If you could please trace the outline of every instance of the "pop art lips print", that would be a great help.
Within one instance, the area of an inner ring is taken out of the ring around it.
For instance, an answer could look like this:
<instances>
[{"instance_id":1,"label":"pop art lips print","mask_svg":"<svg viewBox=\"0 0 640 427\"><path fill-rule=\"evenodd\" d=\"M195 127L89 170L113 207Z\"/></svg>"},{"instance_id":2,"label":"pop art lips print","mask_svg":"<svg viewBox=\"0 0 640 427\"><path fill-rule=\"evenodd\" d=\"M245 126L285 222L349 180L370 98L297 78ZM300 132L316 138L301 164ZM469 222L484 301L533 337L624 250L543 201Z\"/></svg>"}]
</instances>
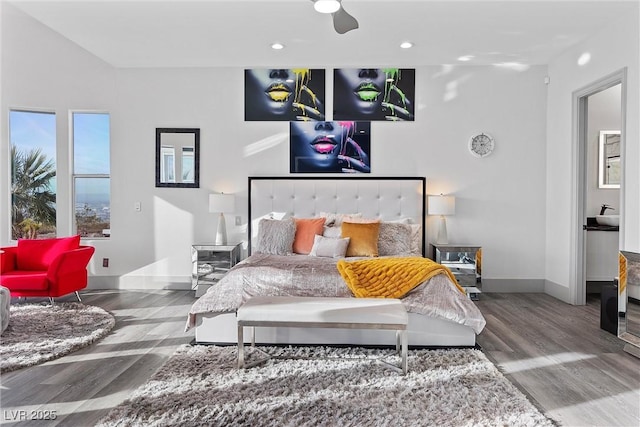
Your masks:
<instances>
[{"instance_id":1,"label":"pop art lips print","mask_svg":"<svg viewBox=\"0 0 640 427\"><path fill-rule=\"evenodd\" d=\"M319 137L313 140L311 144L312 148L317 152L321 154L328 154L332 152L338 144L332 138L324 137Z\"/></svg>"},{"instance_id":2,"label":"pop art lips print","mask_svg":"<svg viewBox=\"0 0 640 427\"><path fill-rule=\"evenodd\" d=\"M382 92L380 88L376 85L372 83L363 83L356 89L354 93L360 100L368 102L372 102L377 100L378 96L380 96Z\"/></svg>"},{"instance_id":3,"label":"pop art lips print","mask_svg":"<svg viewBox=\"0 0 640 427\"><path fill-rule=\"evenodd\" d=\"M277 102L287 102L289 98L293 93L291 89L286 85L281 83L277 83L270 86L265 93L272 101Z\"/></svg>"}]
</instances>

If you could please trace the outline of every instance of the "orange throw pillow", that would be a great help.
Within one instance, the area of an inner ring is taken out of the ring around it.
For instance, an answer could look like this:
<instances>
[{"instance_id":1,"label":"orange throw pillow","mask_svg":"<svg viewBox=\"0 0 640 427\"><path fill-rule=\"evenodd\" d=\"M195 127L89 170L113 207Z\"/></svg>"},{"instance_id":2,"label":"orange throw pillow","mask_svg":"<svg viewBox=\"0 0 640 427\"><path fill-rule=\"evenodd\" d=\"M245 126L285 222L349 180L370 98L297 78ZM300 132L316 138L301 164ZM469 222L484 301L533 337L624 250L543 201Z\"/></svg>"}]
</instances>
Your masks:
<instances>
[{"instance_id":1,"label":"orange throw pillow","mask_svg":"<svg viewBox=\"0 0 640 427\"><path fill-rule=\"evenodd\" d=\"M296 226L296 230L293 245L293 253L309 255L313 246L315 235L322 235L324 230L324 226L326 218L322 217L317 218L294 218Z\"/></svg>"},{"instance_id":2,"label":"orange throw pillow","mask_svg":"<svg viewBox=\"0 0 640 427\"><path fill-rule=\"evenodd\" d=\"M378 243L380 222L366 223L357 223L343 222L341 233L342 238L349 237L350 241L346 254L347 257L359 256L374 257L378 257Z\"/></svg>"}]
</instances>

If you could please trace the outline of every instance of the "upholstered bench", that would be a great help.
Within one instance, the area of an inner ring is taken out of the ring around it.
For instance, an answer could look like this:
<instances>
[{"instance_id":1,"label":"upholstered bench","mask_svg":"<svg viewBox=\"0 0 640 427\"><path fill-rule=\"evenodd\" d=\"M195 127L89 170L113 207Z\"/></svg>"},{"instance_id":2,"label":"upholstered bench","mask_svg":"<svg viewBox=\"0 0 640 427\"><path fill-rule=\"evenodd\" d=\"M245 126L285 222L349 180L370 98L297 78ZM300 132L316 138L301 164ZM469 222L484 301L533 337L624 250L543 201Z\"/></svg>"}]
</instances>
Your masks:
<instances>
[{"instance_id":1,"label":"upholstered bench","mask_svg":"<svg viewBox=\"0 0 640 427\"><path fill-rule=\"evenodd\" d=\"M251 327L251 346L255 347L255 327L288 327L321 328L374 329L396 330L396 350L401 354L401 366L396 368L406 375L407 369L407 354L408 346L407 331L408 315L401 301L397 299L367 298L290 297L253 297L237 309L238 343L238 368L245 368L244 353L244 327Z\"/></svg>"}]
</instances>

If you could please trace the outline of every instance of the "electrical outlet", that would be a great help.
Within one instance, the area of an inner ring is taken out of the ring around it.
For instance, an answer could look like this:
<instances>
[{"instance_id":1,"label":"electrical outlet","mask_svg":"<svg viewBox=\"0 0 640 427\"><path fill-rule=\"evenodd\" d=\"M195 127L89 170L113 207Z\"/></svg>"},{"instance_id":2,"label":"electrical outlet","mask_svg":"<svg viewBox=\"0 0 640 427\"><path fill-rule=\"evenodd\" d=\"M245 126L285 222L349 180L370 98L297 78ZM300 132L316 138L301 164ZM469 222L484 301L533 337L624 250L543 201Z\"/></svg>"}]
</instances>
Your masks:
<instances>
[{"instance_id":1,"label":"electrical outlet","mask_svg":"<svg viewBox=\"0 0 640 427\"><path fill-rule=\"evenodd\" d=\"M102 266L105 268L108 268L109 266L109 258L103 258L102 262Z\"/></svg>"},{"instance_id":2,"label":"electrical outlet","mask_svg":"<svg viewBox=\"0 0 640 427\"><path fill-rule=\"evenodd\" d=\"M235 219L235 224L236 226L240 226L241 224L241 216L236 216Z\"/></svg>"}]
</instances>

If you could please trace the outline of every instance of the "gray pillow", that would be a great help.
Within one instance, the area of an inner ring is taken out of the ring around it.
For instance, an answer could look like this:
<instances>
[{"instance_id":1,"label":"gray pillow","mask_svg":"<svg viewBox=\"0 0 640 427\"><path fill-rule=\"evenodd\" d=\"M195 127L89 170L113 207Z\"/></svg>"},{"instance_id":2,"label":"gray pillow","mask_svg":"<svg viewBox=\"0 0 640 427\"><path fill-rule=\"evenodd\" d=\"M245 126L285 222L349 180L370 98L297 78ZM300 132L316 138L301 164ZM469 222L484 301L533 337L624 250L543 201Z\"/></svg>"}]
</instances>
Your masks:
<instances>
[{"instance_id":1,"label":"gray pillow","mask_svg":"<svg viewBox=\"0 0 640 427\"><path fill-rule=\"evenodd\" d=\"M410 225L406 224L391 222L382 222L380 226L378 242L378 248L379 256L408 256L412 254L412 229Z\"/></svg>"},{"instance_id":2,"label":"gray pillow","mask_svg":"<svg viewBox=\"0 0 640 427\"><path fill-rule=\"evenodd\" d=\"M411 231L411 255L422 256L422 250L423 246L422 241L422 228L420 224L409 224Z\"/></svg>"},{"instance_id":3,"label":"gray pillow","mask_svg":"<svg viewBox=\"0 0 640 427\"><path fill-rule=\"evenodd\" d=\"M325 225L324 227L323 234L324 237L333 238L340 238L341 236L341 226L332 226L330 227Z\"/></svg>"},{"instance_id":4,"label":"gray pillow","mask_svg":"<svg viewBox=\"0 0 640 427\"><path fill-rule=\"evenodd\" d=\"M282 220L260 219L258 229L258 243L256 252L259 253L277 255L292 255L292 248L295 236L296 226L293 218L289 218Z\"/></svg>"}]
</instances>

